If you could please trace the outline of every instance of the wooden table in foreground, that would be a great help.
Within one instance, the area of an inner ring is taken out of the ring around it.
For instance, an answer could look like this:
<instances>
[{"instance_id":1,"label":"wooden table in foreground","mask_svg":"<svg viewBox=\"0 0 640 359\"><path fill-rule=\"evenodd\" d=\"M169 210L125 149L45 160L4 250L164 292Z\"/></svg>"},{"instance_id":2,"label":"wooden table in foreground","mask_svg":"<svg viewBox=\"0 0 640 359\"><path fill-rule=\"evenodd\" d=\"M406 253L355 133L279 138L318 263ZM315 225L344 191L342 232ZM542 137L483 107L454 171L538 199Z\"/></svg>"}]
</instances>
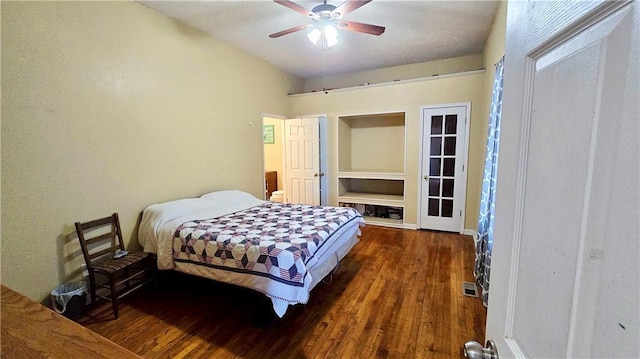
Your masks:
<instances>
[{"instance_id":1,"label":"wooden table in foreground","mask_svg":"<svg viewBox=\"0 0 640 359\"><path fill-rule=\"evenodd\" d=\"M116 358L120 359L133 358L142 358L137 355L88 329L2 285L1 290L1 316L0 320L1 334L1 340L0 356L4 358L37 358L41 357L56 358Z\"/></svg>"}]
</instances>

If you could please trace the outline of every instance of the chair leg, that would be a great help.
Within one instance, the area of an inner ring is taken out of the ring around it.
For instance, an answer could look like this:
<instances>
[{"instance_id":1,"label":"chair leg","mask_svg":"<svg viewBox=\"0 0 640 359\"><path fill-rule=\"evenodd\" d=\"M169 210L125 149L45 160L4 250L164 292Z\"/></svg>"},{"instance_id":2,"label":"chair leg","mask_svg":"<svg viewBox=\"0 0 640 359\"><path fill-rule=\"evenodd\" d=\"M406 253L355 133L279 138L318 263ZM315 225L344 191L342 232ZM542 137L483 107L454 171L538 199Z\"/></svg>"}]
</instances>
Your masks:
<instances>
[{"instance_id":1,"label":"chair leg","mask_svg":"<svg viewBox=\"0 0 640 359\"><path fill-rule=\"evenodd\" d=\"M95 276L91 272L89 276L89 281L91 301L91 305L92 307L95 306L96 300L96 285Z\"/></svg>"},{"instance_id":2,"label":"chair leg","mask_svg":"<svg viewBox=\"0 0 640 359\"><path fill-rule=\"evenodd\" d=\"M128 278L130 276L130 272L129 267L126 267L125 270L125 276ZM130 288L130 281L132 280L126 280L125 285L126 290L128 291Z\"/></svg>"},{"instance_id":3,"label":"chair leg","mask_svg":"<svg viewBox=\"0 0 640 359\"><path fill-rule=\"evenodd\" d=\"M112 304L112 308L114 313L115 319L118 319L118 297L115 282L116 284L116 279L113 275L109 275L109 280L111 295L110 294Z\"/></svg>"}]
</instances>

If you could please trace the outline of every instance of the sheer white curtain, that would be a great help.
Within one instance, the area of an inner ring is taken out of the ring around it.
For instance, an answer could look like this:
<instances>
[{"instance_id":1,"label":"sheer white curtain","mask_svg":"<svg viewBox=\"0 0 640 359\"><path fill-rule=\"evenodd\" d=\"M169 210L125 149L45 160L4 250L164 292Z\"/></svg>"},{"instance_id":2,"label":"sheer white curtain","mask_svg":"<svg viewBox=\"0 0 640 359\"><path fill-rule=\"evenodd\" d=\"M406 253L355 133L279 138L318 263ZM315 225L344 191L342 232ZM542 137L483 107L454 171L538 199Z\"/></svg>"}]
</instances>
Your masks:
<instances>
[{"instance_id":1,"label":"sheer white curtain","mask_svg":"<svg viewBox=\"0 0 640 359\"><path fill-rule=\"evenodd\" d=\"M491 261L496 190L499 144L500 125L502 105L504 62L504 55L501 60L496 64L496 68L493 87L493 92L490 113L487 144L486 151L482 192L478 222L478 237L475 244L476 250L474 274L477 282L482 287L482 299L485 306L488 304L489 284Z\"/></svg>"}]
</instances>

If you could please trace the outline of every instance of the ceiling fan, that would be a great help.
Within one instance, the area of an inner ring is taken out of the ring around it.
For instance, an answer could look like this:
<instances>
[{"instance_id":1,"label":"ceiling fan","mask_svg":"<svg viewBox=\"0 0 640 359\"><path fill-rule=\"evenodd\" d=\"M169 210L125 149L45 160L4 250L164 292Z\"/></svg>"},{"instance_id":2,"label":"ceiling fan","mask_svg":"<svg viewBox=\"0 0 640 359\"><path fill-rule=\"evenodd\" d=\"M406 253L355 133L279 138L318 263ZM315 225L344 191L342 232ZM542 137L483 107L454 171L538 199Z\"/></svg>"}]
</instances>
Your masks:
<instances>
[{"instance_id":1,"label":"ceiling fan","mask_svg":"<svg viewBox=\"0 0 640 359\"><path fill-rule=\"evenodd\" d=\"M331 27L327 25L333 25L335 28L345 30L369 34L379 36L385 31L385 27L369 24L351 21L343 20L343 16L363 6L373 0L348 0L338 6L327 4L326 0L322 4L315 6L311 11L289 0L273 0L277 3L300 13L312 19L313 23L298 26L268 35L271 38L275 38L312 27L324 29Z\"/></svg>"}]
</instances>

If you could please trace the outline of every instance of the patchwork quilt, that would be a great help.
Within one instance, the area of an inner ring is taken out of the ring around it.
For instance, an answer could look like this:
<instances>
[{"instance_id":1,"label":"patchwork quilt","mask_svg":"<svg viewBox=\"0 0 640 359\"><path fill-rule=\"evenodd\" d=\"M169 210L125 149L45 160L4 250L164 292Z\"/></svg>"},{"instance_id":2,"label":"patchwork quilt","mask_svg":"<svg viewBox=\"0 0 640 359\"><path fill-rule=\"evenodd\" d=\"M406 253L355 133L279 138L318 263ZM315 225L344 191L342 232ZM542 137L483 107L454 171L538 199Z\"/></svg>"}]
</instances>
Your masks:
<instances>
[{"instance_id":1,"label":"patchwork quilt","mask_svg":"<svg viewBox=\"0 0 640 359\"><path fill-rule=\"evenodd\" d=\"M191 263L241 273L249 273L276 281L288 286L301 287L308 286L307 269L316 254L338 229L354 221L365 224L359 212L353 208L341 207L327 207L285 203L265 202L263 204L230 214L210 219L189 221L179 225L175 231L173 241L173 261Z\"/></svg>"}]
</instances>

